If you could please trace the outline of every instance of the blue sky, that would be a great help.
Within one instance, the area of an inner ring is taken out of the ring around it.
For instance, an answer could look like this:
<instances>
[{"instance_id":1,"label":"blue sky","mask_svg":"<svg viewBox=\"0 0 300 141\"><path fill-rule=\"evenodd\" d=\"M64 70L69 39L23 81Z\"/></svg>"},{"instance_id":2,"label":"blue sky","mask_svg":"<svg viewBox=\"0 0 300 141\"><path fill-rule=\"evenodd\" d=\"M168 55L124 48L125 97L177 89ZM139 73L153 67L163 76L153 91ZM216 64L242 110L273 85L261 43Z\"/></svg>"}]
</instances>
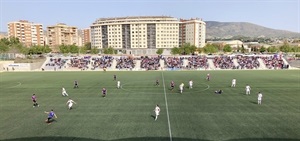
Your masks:
<instances>
[{"instance_id":1,"label":"blue sky","mask_svg":"<svg viewBox=\"0 0 300 141\"><path fill-rule=\"evenodd\" d=\"M271 28L300 32L300 0L0 0L0 31L7 31L7 23L11 21L26 20L37 23L41 23L44 27L58 23L65 23L68 25L76 26L79 28L88 28L97 18L110 17L135 16L159 16L163 15L168 16L172 16L178 18L192 18L197 17L201 18L205 21L238 22L249 22Z\"/></svg>"}]
</instances>

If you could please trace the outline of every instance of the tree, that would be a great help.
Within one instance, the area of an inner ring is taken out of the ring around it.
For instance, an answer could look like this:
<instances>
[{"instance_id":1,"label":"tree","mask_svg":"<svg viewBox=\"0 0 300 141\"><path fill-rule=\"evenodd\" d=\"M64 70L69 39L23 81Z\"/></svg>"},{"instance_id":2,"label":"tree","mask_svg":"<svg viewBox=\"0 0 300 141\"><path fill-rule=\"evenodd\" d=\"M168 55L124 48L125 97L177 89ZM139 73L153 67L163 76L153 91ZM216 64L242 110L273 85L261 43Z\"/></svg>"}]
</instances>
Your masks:
<instances>
[{"instance_id":1,"label":"tree","mask_svg":"<svg viewBox=\"0 0 300 141\"><path fill-rule=\"evenodd\" d=\"M63 44L59 46L60 53L69 53L69 50L67 46Z\"/></svg>"},{"instance_id":2,"label":"tree","mask_svg":"<svg viewBox=\"0 0 300 141\"><path fill-rule=\"evenodd\" d=\"M160 48L155 52L159 55L161 55L163 53L164 49Z\"/></svg>"},{"instance_id":3,"label":"tree","mask_svg":"<svg viewBox=\"0 0 300 141\"><path fill-rule=\"evenodd\" d=\"M227 45L224 46L223 51L226 52L231 52L232 50L231 46L227 44Z\"/></svg>"},{"instance_id":4,"label":"tree","mask_svg":"<svg viewBox=\"0 0 300 141\"><path fill-rule=\"evenodd\" d=\"M259 51L261 52L265 52L266 50L267 49L263 46L262 46Z\"/></svg>"},{"instance_id":5,"label":"tree","mask_svg":"<svg viewBox=\"0 0 300 141\"><path fill-rule=\"evenodd\" d=\"M194 54L197 49L198 48L194 45L190 45L188 42L188 44L184 44L182 48L183 50L183 54L187 54L185 55L190 54Z\"/></svg>"},{"instance_id":6,"label":"tree","mask_svg":"<svg viewBox=\"0 0 300 141\"><path fill-rule=\"evenodd\" d=\"M4 42L0 41L0 53L3 53L8 51L9 50L9 46Z\"/></svg>"},{"instance_id":7,"label":"tree","mask_svg":"<svg viewBox=\"0 0 300 141\"><path fill-rule=\"evenodd\" d=\"M205 53L211 53L209 54L213 53L216 53L217 51L217 47L211 44L207 44L203 49Z\"/></svg>"},{"instance_id":8,"label":"tree","mask_svg":"<svg viewBox=\"0 0 300 141\"><path fill-rule=\"evenodd\" d=\"M52 51L49 46L33 46L29 48L25 48L25 47L21 49L21 52L24 54L39 54L48 53Z\"/></svg>"},{"instance_id":9,"label":"tree","mask_svg":"<svg viewBox=\"0 0 300 141\"><path fill-rule=\"evenodd\" d=\"M86 54L87 52L87 47L85 46L79 48L79 53Z\"/></svg>"},{"instance_id":10,"label":"tree","mask_svg":"<svg viewBox=\"0 0 300 141\"><path fill-rule=\"evenodd\" d=\"M84 48L85 46L87 50L91 50L91 42L86 42L88 43L85 43Z\"/></svg>"},{"instance_id":11,"label":"tree","mask_svg":"<svg viewBox=\"0 0 300 141\"><path fill-rule=\"evenodd\" d=\"M272 47L268 47L267 50L268 52L273 53L274 53L278 51L278 48L274 47L276 46L270 46Z\"/></svg>"},{"instance_id":12,"label":"tree","mask_svg":"<svg viewBox=\"0 0 300 141\"><path fill-rule=\"evenodd\" d=\"M177 47L175 47L171 49L171 54L175 55L180 54L180 49Z\"/></svg>"},{"instance_id":13,"label":"tree","mask_svg":"<svg viewBox=\"0 0 300 141\"><path fill-rule=\"evenodd\" d=\"M63 53L79 53L79 47L74 44L72 45L63 45L65 44L59 46L59 48L60 52Z\"/></svg>"},{"instance_id":14,"label":"tree","mask_svg":"<svg viewBox=\"0 0 300 141\"><path fill-rule=\"evenodd\" d=\"M69 52L74 54L75 53L79 53L79 47L74 44L69 46L68 45L69 51Z\"/></svg>"},{"instance_id":15,"label":"tree","mask_svg":"<svg viewBox=\"0 0 300 141\"><path fill-rule=\"evenodd\" d=\"M291 46L291 51L295 53L298 52L300 52L300 47L298 46L293 46L292 48Z\"/></svg>"},{"instance_id":16,"label":"tree","mask_svg":"<svg viewBox=\"0 0 300 141\"><path fill-rule=\"evenodd\" d=\"M280 45L279 50L286 53L288 52L291 52L291 48L288 43L284 43L285 44L281 46Z\"/></svg>"},{"instance_id":17,"label":"tree","mask_svg":"<svg viewBox=\"0 0 300 141\"><path fill-rule=\"evenodd\" d=\"M103 53L106 54L114 54L114 49L111 47L107 48L104 48Z\"/></svg>"},{"instance_id":18,"label":"tree","mask_svg":"<svg viewBox=\"0 0 300 141\"><path fill-rule=\"evenodd\" d=\"M93 49L92 47L90 53L93 54L98 54L99 52L99 50L98 49L94 47Z\"/></svg>"}]
</instances>

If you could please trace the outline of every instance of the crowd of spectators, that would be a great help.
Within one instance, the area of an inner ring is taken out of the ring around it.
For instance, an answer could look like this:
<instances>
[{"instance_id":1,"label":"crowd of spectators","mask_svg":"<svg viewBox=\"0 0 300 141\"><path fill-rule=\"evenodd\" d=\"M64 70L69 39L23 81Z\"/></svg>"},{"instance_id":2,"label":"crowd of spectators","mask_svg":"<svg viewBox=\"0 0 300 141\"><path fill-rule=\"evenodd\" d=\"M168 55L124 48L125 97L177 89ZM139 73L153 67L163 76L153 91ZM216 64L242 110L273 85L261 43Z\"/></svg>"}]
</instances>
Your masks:
<instances>
[{"instance_id":1,"label":"crowd of spectators","mask_svg":"<svg viewBox=\"0 0 300 141\"><path fill-rule=\"evenodd\" d=\"M237 69L237 66L234 65L233 60L234 58L231 56L216 56L213 58L213 62L216 69Z\"/></svg>"},{"instance_id":2,"label":"crowd of spectators","mask_svg":"<svg viewBox=\"0 0 300 141\"><path fill-rule=\"evenodd\" d=\"M93 68L91 69L95 70L97 68L104 69L109 68L113 65L112 64L114 57L112 56L101 56L103 57L98 58L100 57L93 57L92 60L92 66Z\"/></svg>"},{"instance_id":3,"label":"crowd of spectators","mask_svg":"<svg viewBox=\"0 0 300 141\"><path fill-rule=\"evenodd\" d=\"M257 69L260 67L259 58L261 59L265 66L269 69L280 69L289 68L289 65L284 63L284 61L281 55L270 55L266 56L258 55L244 55L228 56L224 55L211 57L202 56L168 57L163 56L143 56L139 57L125 56L120 56L116 57L112 56L101 56L93 57L89 56L81 57L51 57L49 62L46 63L42 70L57 70L68 67L73 68L77 68L83 70L89 69L94 70L97 68L105 70L109 68L113 67L120 70L123 69L132 69L136 67L136 60L140 60L140 68L147 70L159 70L165 68L174 70L179 69L209 69L209 65L208 60L211 59L216 69ZM164 61L164 65L161 67L160 60ZM115 66L112 66L115 58L116 62ZM236 58L236 62L234 62Z\"/></svg>"},{"instance_id":4,"label":"crowd of spectators","mask_svg":"<svg viewBox=\"0 0 300 141\"><path fill-rule=\"evenodd\" d=\"M187 68L190 69L207 69L209 66L207 59L207 57L203 56L204 57L198 56L191 56L193 57L189 57L187 58L188 62Z\"/></svg>"},{"instance_id":5,"label":"crowd of spectators","mask_svg":"<svg viewBox=\"0 0 300 141\"><path fill-rule=\"evenodd\" d=\"M168 58L164 58L165 64L167 68L175 69L177 68L181 68L179 69L184 68L183 63L184 57L166 57Z\"/></svg>"},{"instance_id":6,"label":"crowd of spectators","mask_svg":"<svg viewBox=\"0 0 300 141\"><path fill-rule=\"evenodd\" d=\"M116 58L117 63L116 65L116 69L133 69L135 66L134 58L133 57L125 56L127 57L122 57Z\"/></svg>"},{"instance_id":7,"label":"crowd of spectators","mask_svg":"<svg viewBox=\"0 0 300 141\"><path fill-rule=\"evenodd\" d=\"M235 56L237 57L237 61L241 69L258 69L260 66L260 64L258 60L259 58L259 56L245 56L237 55L239 56Z\"/></svg>"},{"instance_id":8,"label":"crowd of spectators","mask_svg":"<svg viewBox=\"0 0 300 141\"><path fill-rule=\"evenodd\" d=\"M76 58L78 57L72 58L70 59L70 63L69 65L68 63L69 67L76 68L83 70L89 69L89 66L87 66L91 63L90 58L92 57L88 56L86 56L82 58Z\"/></svg>"},{"instance_id":9,"label":"crowd of spectators","mask_svg":"<svg viewBox=\"0 0 300 141\"><path fill-rule=\"evenodd\" d=\"M46 63L45 67L47 67L44 69L48 69L49 66L50 68L55 70L58 69L62 69L65 64L67 60L68 59L56 58L50 58L50 62Z\"/></svg>"},{"instance_id":10,"label":"crowd of spectators","mask_svg":"<svg viewBox=\"0 0 300 141\"><path fill-rule=\"evenodd\" d=\"M161 68L160 61L161 57L154 57L142 56L141 59L141 68L148 70L159 70L160 66Z\"/></svg>"},{"instance_id":11,"label":"crowd of spectators","mask_svg":"<svg viewBox=\"0 0 300 141\"><path fill-rule=\"evenodd\" d=\"M282 69L286 67L286 65L284 65L284 63L281 57L279 57L276 55L272 56L268 56L262 57L261 58L263 61L265 65L268 69Z\"/></svg>"}]
</instances>

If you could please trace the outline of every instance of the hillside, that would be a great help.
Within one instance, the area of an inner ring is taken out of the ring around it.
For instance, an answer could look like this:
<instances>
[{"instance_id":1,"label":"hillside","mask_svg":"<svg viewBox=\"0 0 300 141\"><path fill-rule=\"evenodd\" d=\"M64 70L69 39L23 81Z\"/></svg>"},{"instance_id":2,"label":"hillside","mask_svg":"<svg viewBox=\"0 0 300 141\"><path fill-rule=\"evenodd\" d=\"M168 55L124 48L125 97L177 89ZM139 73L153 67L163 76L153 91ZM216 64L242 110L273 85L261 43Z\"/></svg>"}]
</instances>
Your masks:
<instances>
[{"instance_id":1,"label":"hillside","mask_svg":"<svg viewBox=\"0 0 300 141\"><path fill-rule=\"evenodd\" d=\"M229 38L233 36L238 36L238 35L242 36L251 37L260 37L258 36L274 38L273 37L281 38L279 37L290 38L298 38L300 37L300 33L293 32L282 30L278 30L269 28L254 24L245 22L224 22L208 21L204 21L206 22L206 26L207 38L213 38L217 37L224 38Z\"/></svg>"}]
</instances>

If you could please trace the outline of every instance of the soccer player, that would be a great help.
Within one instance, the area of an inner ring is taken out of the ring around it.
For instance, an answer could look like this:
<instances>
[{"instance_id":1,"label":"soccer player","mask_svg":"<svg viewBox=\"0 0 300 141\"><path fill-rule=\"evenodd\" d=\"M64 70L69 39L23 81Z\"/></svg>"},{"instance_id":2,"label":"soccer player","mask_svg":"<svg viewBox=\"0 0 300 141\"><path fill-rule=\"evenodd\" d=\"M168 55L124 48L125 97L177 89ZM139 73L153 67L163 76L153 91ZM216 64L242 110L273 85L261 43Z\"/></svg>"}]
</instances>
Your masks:
<instances>
[{"instance_id":1,"label":"soccer player","mask_svg":"<svg viewBox=\"0 0 300 141\"><path fill-rule=\"evenodd\" d=\"M208 81L210 81L210 74L208 72L206 79Z\"/></svg>"},{"instance_id":2,"label":"soccer player","mask_svg":"<svg viewBox=\"0 0 300 141\"><path fill-rule=\"evenodd\" d=\"M74 102L74 104L78 104L70 98L69 99L66 104L67 105L68 105L69 110L71 110Z\"/></svg>"},{"instance_id":3,"label":"soccer player","mask_svg":"<svg viewBox=\"0 0 300 141\"><path fill-rule=\"evenodd\" d=\"M62 96L68 96L68 95L64 87L62 87Z\"/></svg>"},{"instance_id":4,"label":"soccer player","mask_svg":"<svg viewBox=\"0 0 300 141\"><path fill-rule=\"evenodd\" d=\"M179 85L180 93L182 94L184 86L184 83L182 83Z\"/></svg>"},{"instance_id":5,"label":"soccer player","mask_svg":"<svg viewBox=\"0 0 300 141\"><path fill-rule=\"evenodd\" d=\"M263 96L261 92L259 92L258 95L258 104L261 105L262 99Z\"/></svg>"},{"instance_id":6,"label":"soccer player","mask_svg":"<svg viewBox=\"0 0 300 141\"><path fill-rule=\"evenodd\" d=\"M192 89L193 85L193 81L191 79L189 82L189 88Z\"/></svg>"},{"instance_id":7,"label":"soccer player","mask_svg":"<svg viewBox=\"0 0 300 141\"><path fill-rule=\"evenodd\" d=\"M120 81L117 81L117 87L119 90L120 86Z\"/></svg>"},{"instance_id":8,"label":"soccer player","mask_svg":"<svg viewBox=\"0 0 300 141\"><path fill-rule=\"evenodd\" d=\"M74 82L74 88L79 88L78 83L78 81L76 79Z\"/></svg>"},{"instance_id":9,"label":"soccer player","mask_svg":"<svg viewBox=\"0 0 300 141\"><path fill-rule=\"evenodd\" d=\"M54 113L53 108L50 112L46 112L46 110L44 113L48 114L48 118L46 119L46 123L51 124L51 122L52 122L54 117L57 118L56 114Z\"/></svg>"},{"instance_id":10,"label":"soccer player","mask_svg":"<svg viewBox=\"0 0 300 141\"><path fill-rule=\"evenodd\" d=\"M172 80L170 84L171 90L172 91L173 91L175 86L174 80L173 82Z\"/></svg>"},{"instance_id":11,"label":"soccer player","mask_svg":"<svg viewBox=\"0 0 300 141\"><path fill-rule=\"evenodd\" d=\"M246 91L246 95L250 95L250 93L251 87L247 84L245 89Z\"/></svg>"},{"instance_id":12,"label":"soccer player","mask_svg":"<svg viewBox=\"0 0 300 141\"><path fill-rule=\"evenodd\" d=\"M33 102L33 107L34 107L38 106L39 108L39 104L37 103L37 99L34 93L31 98Z\"/></svg>"},{"instance_id":13,"label":"soccer player","mask_svg":"<svg viewBox=\"0 0 300 141\"><path fill-rule=\"evenodd\" d=\"M216 89L215 94L222 94L223 91L220 89L221 90L217 90Z\"/></svg>"},{"instance_id":14,"label":"soccer player","mask_svg":"<svg viewBox=\"0 0 300 141\"><path fill-rule=\"evenodd\" d=\"M157 104L154 110L155 114L155 121L156 121L158 117L160 112L160 108L158 104Z\"/></svg>"},{"instance_id":15,"label":"soccer player","mask_svg":"<svg viewBox=\"0 0 300 141\"><path fill-rule=\"evenodd\" d=\"M236 78L232 79L232 83L231 87L235 87L236 85L236 79L234 79Z\"/></svg>"},{"instance_id":16,"label":"soccer player","mask_svg":"<svg viewBox=\"0 0 300 141\"><path fill-rule=\"evenodd\" d=\"M104 99L107 93L107 91L104 87L102 90L102 97L104 97Z\"/></svg>"},{"instance_id":17,"label":"soccer player","mask_svg":"<svg viewBox=\"0 0 300 141\"><path fill-rule=\"evenodd\" d=\"M159 80L157 78L156 83L156 84L154 85L159 86Z\"/></svg>"},{"instance_id":18,"label":"soccer player","mask_svg":"<svg viewBox=\"0 0 300 141\"><path fill-rule=\"evenodd\" d=\"M115 82L117 78L117 76L116 75L113 76L114 80Z\"/></svg>"}]
</instances>

